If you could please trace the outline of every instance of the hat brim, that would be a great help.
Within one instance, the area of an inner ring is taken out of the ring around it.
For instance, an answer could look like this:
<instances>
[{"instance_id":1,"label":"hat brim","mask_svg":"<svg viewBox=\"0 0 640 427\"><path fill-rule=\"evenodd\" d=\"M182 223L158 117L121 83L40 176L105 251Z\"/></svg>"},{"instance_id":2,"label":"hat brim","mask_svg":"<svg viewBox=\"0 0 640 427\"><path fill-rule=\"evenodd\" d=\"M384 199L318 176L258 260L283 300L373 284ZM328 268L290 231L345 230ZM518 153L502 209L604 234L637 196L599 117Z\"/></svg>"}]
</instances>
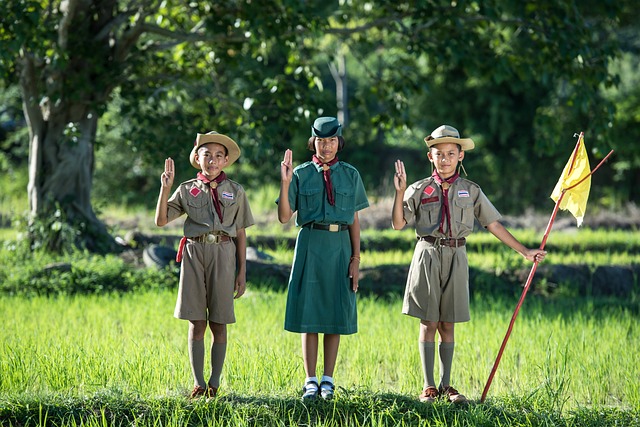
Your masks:
<instances>
[{"instance_id":1,"label":"hat brim","mask_svg":"<svg viewBox=\"0 0 640 427\"><path fill-rule=\"evenodd\" d=\"M196 142L190 154L190 162L193 167L200 170L200 165L194 160L198 149L203 145L210 143L216 143L224 146L227 150L228 162L224 167L229 167L240 157L241 151L236 142L227 136L222 134L197 134Z\"/></svg>"},{"instance_id":2,"label":"hat brim","mask_svg":"<svg viewBox=\"0 0 640 427\"><path fill-rule=\"evenodd\" d=\"M460 145L463 151L469 151L475 148L475 144L471 138L459 138L444 136L446 137L433 138L429 136L423 139L429 148L435 145L446 143L451 143Z\"/></svg>"}]
</instances>

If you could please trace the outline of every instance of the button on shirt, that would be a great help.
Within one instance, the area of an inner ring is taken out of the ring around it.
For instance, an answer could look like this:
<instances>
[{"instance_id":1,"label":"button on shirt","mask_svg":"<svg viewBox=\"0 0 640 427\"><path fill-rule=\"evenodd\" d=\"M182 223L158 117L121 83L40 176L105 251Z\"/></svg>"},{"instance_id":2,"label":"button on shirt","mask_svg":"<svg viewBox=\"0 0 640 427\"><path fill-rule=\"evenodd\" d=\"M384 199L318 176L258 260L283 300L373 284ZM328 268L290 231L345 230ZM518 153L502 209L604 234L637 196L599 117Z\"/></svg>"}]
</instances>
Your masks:
<instances>
[{"instance_id":1,"label":"button on shirt","mask_svg":"<svg viewBox=\"0 0 640 427\"><path fill-rule=\"evenodd\" d=\"M463 178L458 178L451 186L448 191L451 217L451 237L456 238L466 237L473 231L474 219L478 219L479 223L484 227L501 218L500 214L484 194L477 184ZM415 221L416 236L422 236L447 237L448 231L445 227L444 234L438 231L442 210L442 189L431 176L414 183L406 189L403 203L404 217L407 222L411 220Z\"/></svg>"},{"instance_id":2,"label":"button on shirt","mask_svg":"<svg viewBox=\"0 0 640 427\"><path fill-rule=\"evenodd\" d=\"M237 237L236 229L245 228L255 224L245 192L241 185L231 180L227 179L220 183L215 190L210 189L209 185L198 179L193 179L180 184L168 201L168 221L171 221L186 213L187 215L184 225L184 235L188 237L196 237L208 233L226 234L231 237ZM223 221L222 223L216 214L212 195L209 191L217 191L222 211Z\"/></svg>"},{"instance_id":3,"label":"button on shirt","mask_svg":"<svg viewBox=\"0 0 640 427\"><path fill-rule=\"evenodd\" d=\"M347 163L340 161L331 166L331 178L335 199L334 207L328 203L322 171L322 166L311 162L303 163L294 169L288 195L291 209L297 212L296 225L300 226L315 222L327 224L352 224L354 219L354 213L369 206L364 186L359 173L354 167Z\"/></svg>"}]
</instances>

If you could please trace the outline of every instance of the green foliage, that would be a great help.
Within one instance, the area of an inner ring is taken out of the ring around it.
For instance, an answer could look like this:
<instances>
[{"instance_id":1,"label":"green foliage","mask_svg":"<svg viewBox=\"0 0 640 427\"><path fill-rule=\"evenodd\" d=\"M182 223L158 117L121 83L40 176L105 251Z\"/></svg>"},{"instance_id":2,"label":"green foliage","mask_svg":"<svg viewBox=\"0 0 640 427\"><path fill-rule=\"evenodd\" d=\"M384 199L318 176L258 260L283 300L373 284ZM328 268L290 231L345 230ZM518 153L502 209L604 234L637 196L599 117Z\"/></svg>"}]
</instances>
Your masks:
<instances>
[{"instance_id":1,"label":"green foliage","mask_svg":"<svg viewBox=\"0 0 640 427\"><path fill-rule=\"evenodd\" d=\"M572 134L583 129L594 160L599 160L612 146L620 154L599 172L591 200L617 208L638 194L638 161L632 142L637 122L637 97L632 70L637 61L635 9L629 2L559 1L414 2L410 4L385 0L311 4L292 0L255 0L251 2L150 2L140 9L136 2L118 1L109 7L89 1L67 9L67 3L9 0L0 4L0 68L11 114L16 116L15 85L19 83L26 110L32 113L30 134L52 138L50 146L65 150L70 128L80 132L82 119L99 117L96 145L94 201L116 200L124 204L153 205L163 159L174 157L179 181L194 176L187 159L196 133L214 129L236 138L244 152L231 177L252 189L278 180L277 162L286 148L293 148L296 163L309 159L305 144L314 116L344 113L346 148L339 156L359 168L370 191L387 191L395 158L405 159L412 181L429 174L422 137L445 121L476 140L478 148L464 160L472 180L477 181L503 213L543 204L573 146ZM10 131L6 142L17 160L25 161L27 130L23 125L17 132ZM336 67L344 59L346 65L347 105L336 107ZM45 165L58 165L54 151L42 150ZM36 184L41 186L56 171L40 169ZM82 182L92 173L93 159L87 159L82 168ZM62 204L66 219L74 221L71 204Z\"/></svg>"},{"instance_id":2,"label":"green foliage","mask_svg":"<svg viewBox=\"0 0 640 427\"><path fill-rule=\"evenodd\" d=\"M27 296L47 295L51 296L119 292L129 292L137 290L172 288L177 284L177 272L170 269L138 269L128 264L116 255L98 256L75 250L62 257L41 249L29 253L19 248L9 246L1 251L6 263L4 268L0 270L0 294Z\"/></svg>"}]
</instances>

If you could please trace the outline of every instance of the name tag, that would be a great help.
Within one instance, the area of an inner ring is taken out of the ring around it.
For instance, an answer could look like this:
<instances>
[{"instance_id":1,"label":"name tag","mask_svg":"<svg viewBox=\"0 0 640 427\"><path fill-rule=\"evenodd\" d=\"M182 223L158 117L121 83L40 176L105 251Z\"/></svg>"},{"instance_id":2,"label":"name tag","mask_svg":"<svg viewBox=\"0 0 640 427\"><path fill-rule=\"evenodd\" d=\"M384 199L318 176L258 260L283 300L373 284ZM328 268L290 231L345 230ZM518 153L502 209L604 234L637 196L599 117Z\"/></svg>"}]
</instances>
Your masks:
<instances>
[{"instance_id":1,"label":"name tag","mask_svg":"<svg viewBox=\"0 0 640 427\"><path fill-rule=\"evenodd\" d=\"M425 198L421 199L421 204L423 204L437 202L439 201L439 197L436 196L434 197Z\"/></svg>"}]
</instances>

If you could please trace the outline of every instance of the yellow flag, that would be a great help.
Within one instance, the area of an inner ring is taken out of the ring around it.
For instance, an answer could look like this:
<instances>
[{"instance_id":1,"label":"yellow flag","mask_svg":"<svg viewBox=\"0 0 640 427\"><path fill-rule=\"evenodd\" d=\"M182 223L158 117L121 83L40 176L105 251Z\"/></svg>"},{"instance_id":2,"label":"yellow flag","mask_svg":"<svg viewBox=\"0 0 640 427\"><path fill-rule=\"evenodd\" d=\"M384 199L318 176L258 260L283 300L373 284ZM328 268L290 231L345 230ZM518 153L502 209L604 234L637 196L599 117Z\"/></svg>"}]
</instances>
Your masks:
<instances>
[{"instance_id":1,"label":"yellow flag","mask_svg":"<svg viewBox=\"0 0 640 427\"><path fill-rule=\"evenodd\" d=\"M559 208L565 210L569 210L577 220L578 227L582 224L585 213L591 182L589 161L583 139L583 135L581 132L577 145L550 197L557 202L564 190L565 194L560 203ZM589 176L576 187L566 190L582 180L586 176Z\"/></svg>"}]
</instances>

